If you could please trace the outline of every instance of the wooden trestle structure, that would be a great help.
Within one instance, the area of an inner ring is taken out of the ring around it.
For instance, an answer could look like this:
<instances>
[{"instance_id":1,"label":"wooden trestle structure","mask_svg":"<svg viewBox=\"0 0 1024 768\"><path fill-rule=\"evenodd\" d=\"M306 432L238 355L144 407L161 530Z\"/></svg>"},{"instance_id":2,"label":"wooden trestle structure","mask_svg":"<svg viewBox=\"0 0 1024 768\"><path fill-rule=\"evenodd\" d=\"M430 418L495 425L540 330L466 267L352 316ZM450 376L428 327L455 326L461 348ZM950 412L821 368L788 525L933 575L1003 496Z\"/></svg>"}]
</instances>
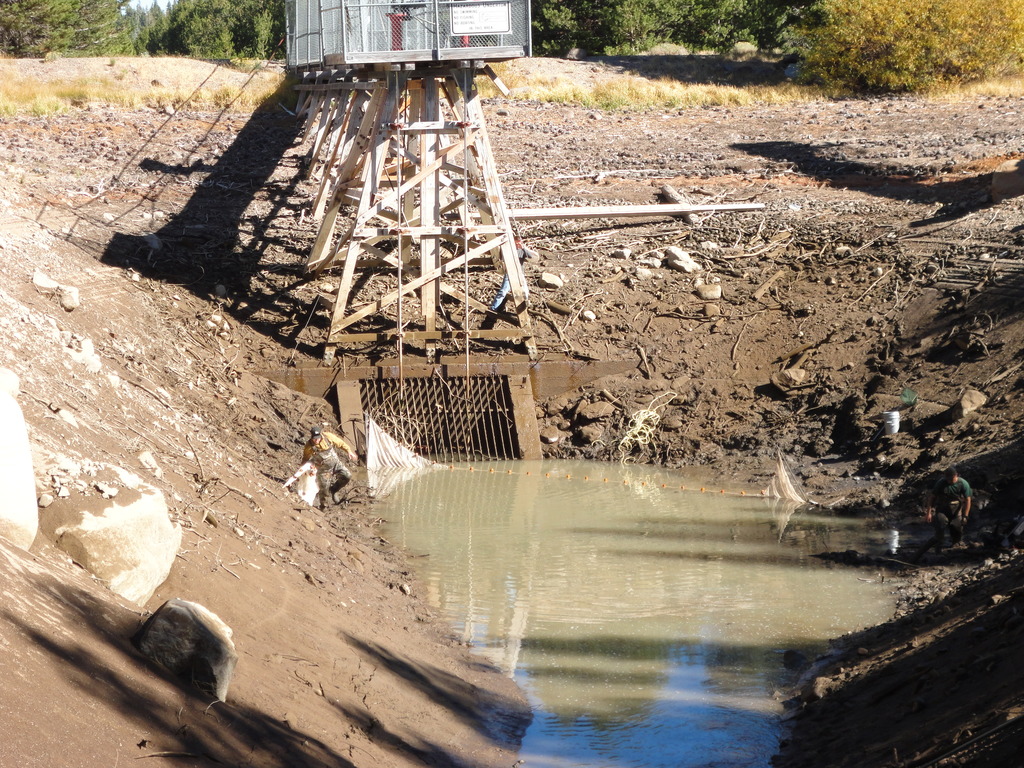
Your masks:
<instances>
[{"instance_id":1,"label":"wooden trestle structure","mask_svg":"<svg viewBox=\"0 0 1024 768\"><path fill-rule=\"evenodd\" d=\"M699 211L744 210L763 207L755 203L715 206L665 205L509 210L504 197L475 81L482 73L505 89L485 61L403 63L399 61L306 73L300 86L299 118L305 120L304 143L309 142L308 174L319 183L311 208L319 230L306 266L313 274L339 269L321 366L266 372L267 376L313 396L336 396L340 423L357 444L365 432L364 413L406 435L410 445L434 455L540 459L541 453L534 398L570 391L598 378L634 369L632 361L539 361L527 303L527 287L512 222L519 219L682 215ZM517 353L496 359L470 356L473 340L511 343ZM334 360L342 346L357 347L357 354L343 365ZM507 277L499 297L494 290Z\"/></svg>"},{"instance_id":2,"label":"wooden trestle structure","mask_svg":"<svg viewBox=\"0 0 1024 768\"><path fill-rule=\"evenodd\" d=\"M468 350L469 339L496 339L514 342L535 360L536 348L526 303L527 289L509 214L492 153L475 78L480 73L494 74L483 63L457 62L452 65L380 65L376 68L320 73L300 85L299 115L306 120L306 140L313 136L308 173L320 183L311 208L320 228L306 267L315 274L340 266L340 277L331 311L324 358L330 364L339 345L393 342L400 361L407 343L424 348L428 362L437 362L440 343L454 339ZM494 270L498 278L508 276L511 311L497 313L470 292L470 269ZM354 206L351 222L342 225L342 208ZM453 299L456 313L442 308L442 297ZM504 327L481 327L490 313L492 326L501 318Z\"/></svg>"}]
</instances>

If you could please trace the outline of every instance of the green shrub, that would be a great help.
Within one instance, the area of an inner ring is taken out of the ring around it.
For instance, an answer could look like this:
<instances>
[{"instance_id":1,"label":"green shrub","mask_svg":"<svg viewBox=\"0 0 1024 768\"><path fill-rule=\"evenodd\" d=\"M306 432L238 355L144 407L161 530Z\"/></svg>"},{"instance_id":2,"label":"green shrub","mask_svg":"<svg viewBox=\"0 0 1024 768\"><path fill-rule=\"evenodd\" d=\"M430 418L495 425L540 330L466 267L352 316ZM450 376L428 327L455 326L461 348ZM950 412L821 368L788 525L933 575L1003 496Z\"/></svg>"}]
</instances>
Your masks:
<instances>
[{"instance_id":1,"label":"green shrub","mask_svg":"<svg viewBox=\"0 0 1024 768\"><path fill-rule=\"evenodd\" d=\"M802 76L830 88L890 92L907 92L963 83L1019 71L1024 63L1024 2L1020 0L819 0L803 30L808 49Z\"/></svg>"}]
</instances>

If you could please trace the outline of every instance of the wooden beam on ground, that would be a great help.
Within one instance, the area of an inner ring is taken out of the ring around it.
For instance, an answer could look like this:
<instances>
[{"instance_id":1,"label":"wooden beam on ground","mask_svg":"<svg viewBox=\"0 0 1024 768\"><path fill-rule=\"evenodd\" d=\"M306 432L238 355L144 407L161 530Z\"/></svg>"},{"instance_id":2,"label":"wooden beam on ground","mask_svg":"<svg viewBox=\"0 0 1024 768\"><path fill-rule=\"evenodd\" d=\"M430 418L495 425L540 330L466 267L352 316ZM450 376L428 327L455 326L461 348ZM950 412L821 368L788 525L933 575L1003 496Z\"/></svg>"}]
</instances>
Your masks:
<instances>
[{"instance_id":1,"label":"wooden beam on ground","mask_svg":"<svg viewBox=\"0 0 1024 768\"><path fill-rule=\"evenodd\" d=\"M754 203L737 203L720 205L688 205L664 204L592 206L553 208L531 208L509 209L508 216L515 220L543 220L566 219L642 217L659 216L681 216L694 213L726 211L745 211L760 210L764 208L764 204Z\"/></svg>"}]
</instances>

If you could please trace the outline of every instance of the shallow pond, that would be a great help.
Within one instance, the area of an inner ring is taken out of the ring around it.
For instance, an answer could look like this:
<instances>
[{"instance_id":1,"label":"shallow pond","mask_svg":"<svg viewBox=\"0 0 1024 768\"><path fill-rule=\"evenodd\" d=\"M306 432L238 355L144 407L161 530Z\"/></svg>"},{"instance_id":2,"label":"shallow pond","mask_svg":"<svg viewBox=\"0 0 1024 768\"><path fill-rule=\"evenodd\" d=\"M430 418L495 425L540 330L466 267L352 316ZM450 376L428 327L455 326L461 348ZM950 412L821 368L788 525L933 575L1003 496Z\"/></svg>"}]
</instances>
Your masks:
<instances>
[{"instance_id":1,"label":"shallow pond","mask_svg":"<svg viewBox=\"0 0 1024 768\"><path fill-rule=\"evenodd\" d=\"M758 496L757 488L704 489L698 476L643 467L577 462L470 464L431 471L396 486L380 507L389 538L412 552L428 601L445 614L463 637L514 678L529 698L535 715L520 752L527 768L605 768L768 767L780 735L781 700L794 677L782 664L786 649L812 657L827 648L828 639L887 619L893 611L889 590L874 571L831 566L813 554L850 549L880 553L887 547L883 532L865 530L858 521L834 517L814 508L794 509Z\"/></svg>"}]
</instances>

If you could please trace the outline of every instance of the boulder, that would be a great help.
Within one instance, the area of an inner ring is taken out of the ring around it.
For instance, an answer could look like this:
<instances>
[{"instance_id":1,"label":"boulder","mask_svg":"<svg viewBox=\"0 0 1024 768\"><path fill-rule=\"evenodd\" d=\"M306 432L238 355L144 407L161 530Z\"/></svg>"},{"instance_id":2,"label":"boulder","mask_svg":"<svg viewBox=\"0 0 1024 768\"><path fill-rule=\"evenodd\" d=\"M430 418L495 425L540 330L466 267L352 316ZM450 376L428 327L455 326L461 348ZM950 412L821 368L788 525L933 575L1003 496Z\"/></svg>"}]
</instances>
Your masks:
<instances>
[{"instance_id":1,"label":"boulder","mask_svg":"<svg viewBox=\"0 0 1024 768\"><path fill-rule=\"evenodd\" d=\"M77 287L63 285L58 287L56 294L60 306L66 311L70 312L82 305L81 304L80 293Z\"/></svg>"},{"instance_id":2,"label":"boulder","mask_svg":"<svg viewBox=\"0 0 1024 768\"><path fill-rule=\"evenodd\" d=\"M540 429L539 434L541 441L546 444L552 445L561 442L565 436L559 429L553 426L546 426Z\"/></svg>"},{"instance_id":3,"label":"boulder","mask_svg":"<svg viewBox=\"0 0 1024 768\"><path fill-rule=\"evenodd\" d=\"M63 550L79 564L107 585L113 592L139 605L145 604L168 575L181 542L181 528L170 521L165 498L161 492L130 473L120 470L126 486L111 499L97 495L68 495L59 499L43 511L40 522L44 532Z\"/></svg>"},{"instance_id":4,"label":"boulder","mask_svg":"<svg viewBox=\"0 0 1024 768\"><path fill-rule=\"evenodd\" d=\"M995 204L1007 199L1024 195L1024 158L1020 159L1007 161L1002 164L994 171L991 184L991 197Z\"/></svg>"},{"instance_id":5,"label":"boulder","mask_svg":"<svg viewBox=\"0 0 1024 768\"><path fill-rule=\"evenodd\" d=\"M958 421L962 419L967 415L979 409L987 403L987 396L983 393L977 390L971 389L967 389L963 394L958 402L951 407L953 421Z\"/></svg>"},{"instance_id":6,"label":"boulder","mask_svg":"<svg viewBox=\"0 0 1024 768\"><path fill-rule=\"evenodd\" d=\"M0 368L0 392L7 394L16 399L20 391L20 379L14 372L9 369L4 368Z\"/></svg>"},{"instance_id":7,"label":"boulder","mask_svg":"<svg viewBox=\"0 0 1024 768\"><path fill-rule=\"evenodd\" d=\"M33 272L32 281L37 290L41 292L50 294L54 293L60 288L60 284L41 271L37 269Z\"/></svg>"},{"instance_id":8,"label":"boulder","mask_svg":"<svg viewBox=\"0 0 1024 768\"><path fill-rule=\"evenodd\" d=\"M38 509L30 445L23 413L17 401L6 391L0 391L0 487L4 488L0 499L0 535L14 545L26 550L32 545L38 530ZM6 376L8 386L13 382ZM17 383L12 385L17 391Z\"/></svg>"},{"instance_id":9,"label":"boulder","mask_svg":"<svg viewBox=\"0 0 1024 768\"><path fill-rule=\"evenodd\" d=\"M232 639L232 630L218 616L199 604L175 598L164 603L145 623L132 640L142 654L163 666L180 678L200 690L222 701L226 701L229 686L238 657Z\"/></svg>"}]
</instances>

